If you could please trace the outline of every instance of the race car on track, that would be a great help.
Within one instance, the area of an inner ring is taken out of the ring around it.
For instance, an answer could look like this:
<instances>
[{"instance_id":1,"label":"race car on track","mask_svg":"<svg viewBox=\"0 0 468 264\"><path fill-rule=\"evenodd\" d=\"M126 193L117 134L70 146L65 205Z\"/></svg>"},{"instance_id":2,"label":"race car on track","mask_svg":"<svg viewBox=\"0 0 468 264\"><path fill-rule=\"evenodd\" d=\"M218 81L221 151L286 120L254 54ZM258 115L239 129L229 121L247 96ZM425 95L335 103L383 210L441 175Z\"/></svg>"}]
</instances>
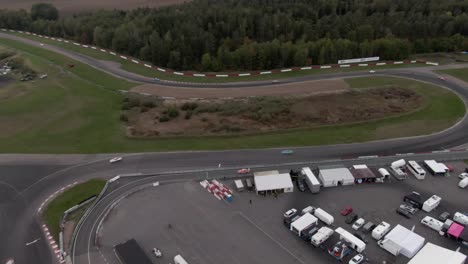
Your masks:
<instances>
[{"instance_id":1,"label":"race car on track","mask_svg":"<svg viewBox=\"0 0 468 264\"><path fill-rule=\"evenodd\" d=\"M115 157L109 160L110 163L114 163L117 162L122 161L122 157Z\"/></svg>"},{"instance_id":2,"label":"race car on track","mask_svg":"<svg viewBox=\"0 0 468 264\"><path fill-rule=\"evenodd\" d=\"M237 171L239 175L240 174L246 174L250 172L250 168L244 168L240 169Z\"/></svg>"}]
</instances>

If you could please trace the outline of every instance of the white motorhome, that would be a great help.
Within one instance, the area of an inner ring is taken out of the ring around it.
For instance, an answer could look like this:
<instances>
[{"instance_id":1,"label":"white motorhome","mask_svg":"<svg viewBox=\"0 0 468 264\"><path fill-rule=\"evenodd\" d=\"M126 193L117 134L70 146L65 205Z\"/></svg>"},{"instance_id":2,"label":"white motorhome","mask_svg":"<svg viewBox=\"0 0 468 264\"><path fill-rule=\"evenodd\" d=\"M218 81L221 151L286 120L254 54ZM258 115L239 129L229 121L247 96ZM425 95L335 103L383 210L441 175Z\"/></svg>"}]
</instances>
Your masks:
<instances>
[{"instance_id":1,"label":"white motorhome","mask_svg":"<svg viewBox=\"0 0 468 264\"><path fill-rule=\"evenodd\" d=\"M329 238L334 232L333 230L327 227L323 227L319 229L316 234L313 235L311 239L311 244L317 247L319 246Z\"/></svg>"},{"instance_id":2,"label":"white motorhome","mask_svg":"<svg viewBox=\"0 0 468 264\"><path fill-rule=\"evenodd\" d=\"M391 225L385 222L381 222L375 229L373 229L372 233L372 237L377 240L379 240L387 234L390 230Z\"/></svg>"},{"instance_id":3,"label":"white motorhome","mask_svg":"<svg viewBox=\"0 0 468 264\"><path fill-rule=\"evenodd\" d=\"M423 210L426 212L430 212L437 207L440 203L442 199L439 196L435 195L434 195L429 198L429 199L424 202L422 209Z\"/></svg>"},{"instance_id":4,"label":"white motorhome","mask_svg":"<svg viewBox=\"0 0 468 264\"><path fill-rule=\"evenodd\" d=\"M315 208L314 214L317 218L328 225L329 225L333 224L334 220L334 217L322 209L321 208L317 208L316 210Z\"/></svg>"},{"instance_id":5,"label":"white motorhome","mask_svg":"<svg viewBox=\"0 0 468 264\"><path fill-rule=\"evenodd\" d=\"M422 224L425 225L430 228L438 232L441 231L444 225L445 224L429 216L425 216L421 221Z\"/></svg>"},{"instance_id":6,"label":"white motorhome","mask_svg":"<svg viewBox=\"0 0 468 264\"><path fill-rule=\"evenodd\" d=\"M467 177L463 179L459 182L458 187L459 185L459 187L464 189L465 188L468 186L468 177Z\"/></svg>"},{"instance_id":7,"label":"white motorhome","mask_svg":"<svg viewBox=\"0 0 468 264\"><path fill-rule=\"evenodd\" d=\"M408 161L407 167L412 174L418 179L424 179L426 174L425 170L415 161Z\"/></svg>"},{"instance_id":8,"label":"white motorhome","mask_svg":"<svg viewBox=\"0 0 468 264\"><path fill-rule=\"evenodd\" d=\"M457 212L456 212L453 217L453 220L458 223L462 225L467 226L468 224L468 216L465 215L461 213Z\"/></svg>"}]
</instances>

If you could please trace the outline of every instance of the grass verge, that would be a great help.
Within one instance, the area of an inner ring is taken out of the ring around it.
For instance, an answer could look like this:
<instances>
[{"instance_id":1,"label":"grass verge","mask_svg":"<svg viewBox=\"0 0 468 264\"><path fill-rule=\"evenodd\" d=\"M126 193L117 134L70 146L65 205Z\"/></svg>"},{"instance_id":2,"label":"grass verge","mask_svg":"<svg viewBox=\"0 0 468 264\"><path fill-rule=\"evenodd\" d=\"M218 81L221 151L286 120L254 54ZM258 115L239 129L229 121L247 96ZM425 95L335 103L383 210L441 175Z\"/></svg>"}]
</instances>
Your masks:
<instances>
[{"instance_id":1,"label":"grass verge","mask_svg":"<svg viewBox=\"0 0 468 264\"><path fill-rule=\"evenodd\" d=\"M42 216L45 222L48 227L50 232L54 238L58 241L59 227L59 223L61 218L66 210L74 206L88 198L94 195L98 195L101 191L104 186L106 181L101 179L93 179L88 181L74 186L63 193L59 195L48 204Z\"/></svg>"},{"instance_id":2,"label":"grass verge","mask_svg":"<svg viewBox=\"0 0 468 264\"><path fill-rule=\"evenodd\" d=\"M404 115L363 123L304 128L257 134L203 137L179 137L132 139L125 137L119 118L123 96L114 90L127 89L135 85L96 70L86 65L75 62L55 53L36 47L0 38L0 45L15 49L22 53L39 73L46 73L50 76L46 79L29 82L13 82L0 89L4 91L21 91L21 95L0 99L0 152L7 153L94 153L193 150L215 150L316 145L361 142L396 137L402 137L429 134L453 126L465 113L465 107L462 101L451 91L427 84L405 79L375 76L371 78L362 78L346 79L353 88L362 88L375 86L396 85L414 90L424 96L425 103L421 110ZM70 69L65 64L74 62L75 67Z\"/></svg>"},{"instance_id":3,"label":"grass verge","mask_svg":"<svg viewBox=\"0 0 468 264\"><path fill-rule=\"evenodd\" d=\"M313 69L309 70L285 72L272 74L247 76L223 78L224 77L207 77L185 76L164 73L156 70L145 67L140 64L136 64L128 60L121 59L120 57L89 48L84 48L80 46L73 45L72 42L66 43L57 41L19 33L8 33L21 37L30 39L44 43L49 45L53 45L71 51L83 54L96 59L103 60L112 61L120 63L122 69L144 76L151 77L156 77L163 80L198 83L215 83L238 82L273 80L312 75L332 73L360 71L379 70L395 68L416 67L425 67L425 64L409 64L387 65L368 67L357 67L325 69Z\"/></svg>"},{"instance_id":4,"label":"grass verge","mask_svg":"<svg viewBox=\"0 0 468 264\"><path fill-rule=\"evenodd\" d=\"M467 72L468 74L468 68L459 68L461 69L456 69L440 70L437 72L441 73L448 74L463 81L468 82L468 77Z\"/></svg>"}]
</instances>

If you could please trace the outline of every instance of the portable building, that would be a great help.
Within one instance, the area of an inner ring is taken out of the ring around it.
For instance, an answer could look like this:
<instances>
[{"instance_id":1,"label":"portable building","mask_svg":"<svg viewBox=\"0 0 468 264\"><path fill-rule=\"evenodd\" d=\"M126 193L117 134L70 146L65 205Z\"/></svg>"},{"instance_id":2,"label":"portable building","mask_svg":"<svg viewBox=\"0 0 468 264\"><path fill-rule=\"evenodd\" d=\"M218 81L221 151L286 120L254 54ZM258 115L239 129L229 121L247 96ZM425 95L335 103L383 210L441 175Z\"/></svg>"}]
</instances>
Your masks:
<instances>
[{"instance_id":1,"label":"portable building","mask_svg":"<svg viewBox=\"0 0 468 264\"><path fill-rule=\"evenodd\" d=\"M426 240L421 236L406 228L400 225L397 225L386 235L382 241L380 241L379 245L394 255L397 256L401 254L411 259L423 246Z\"/></svg>"},{"instance_id":2,"label":"portable building","mask_svg":"<svg viewBox=\"0 0 468 264\"><path fill-rule=\"evenodd\" d=\"M302 175L306 176L305 177L306 184L307 184L312 193L317 193L320 191L320 187L321 185L317 178L314 174L309 167L303 167L301 171Z\"/></svg>"},{"instance_id":3,"label":"portable building","mask_svg":"<svg viewBox=\"0 0 468 264\"><path fill-rule=\"evenodd\" d=\"M376 181L376 175L366 166L368 165L353 165L353 166L350 171L355 179L355 183L357 183L357 184L366 182L371 183Z\"/></svg>"},{"instance_id":4,"label":"portable building","mask_svg":"<svg viewBox=\"0 0 468 264\"><path fill-rule=\"evenodd\" d=\"M290 230L297 234L299 236L300 236L302 231L307 228L313 225L317 225L318 223L318 219L314 216L309 213L306 213L293 222L292 223L290 227Z\"/></svg>"},{"instance_id":5,"label":"portable building","mask_svg":"<svg viewBox=\"0 0 468 264\"><path fill-rule=\"evenodd\" d=\"M445 176L449 171L449 170L444 164L436 162L435 160L424 160L424 165L429 172L435 176Z\"/></svg>"},{"instance_id":6,"label":"portable building","mask_svg":"<svg viewBox=\"0 0 468 264\"><path fill-rule=\"evenodd\" d=\"M254 173L254 178L255 186L257 193L262 192L292 192L294 189L292 181L289 173L284 173L280 174L275 171L269 172L258 172Z\"/></svg>"},{"instance_id":7,"label":"portable building","mask_svg":"<svg viewBox=\"0 0 468 264\"><path fill-rule=\"evenodd\" d=\"M457 223L453 223L449 228L447 232L447 234L448 236L458 240L463 232L465 228L464 226Z\"/></svg>"},{"instance_id":8,"label":"portable building","mask_svg":"<svg viewBox=\"0 0 468 264\"><path fill-rule=\"evenodd\" d=\"M406 161L403 159L399 159L401 160L398 160L394 162L391 163L391 167L394 168L401 168L405 166L406 165Z\"/></svg>"},{"instance_id":9,"label":"portable building","mask_svg":"<svg viewBox=\"0 0 468 264\"><path fill-rule=\"evenodd\" d=\"M337 167L335 166L331 167L328 166L324 167L319 167L319 178L321 182L323 187L330 187L344 185L353 185L354 183L354 178L349 169L345 168L341 166Z\"/></svg>"},{"instance_id":10,"label":"portable building","mask_svg":"<svg viewBox=\"0 0 468 264\"><path fill-rule=\"evenodd\" d=\"M242 182L242 180L238 179L240 180L235 180L235 182L234 180L237 191L238 191L240 192L244 190L244 186Z\"/></svg>"},{"instance_id":11,"label":"portable building","mask_svg":"<svg viewBox=\"0 0 468 264\"><path fill-rule=\"evenodd\" d=\"M361 240L355 236L344 229L340 227L339 226L336 230L335 228L335 232L340 235L340 239L345 241L355 250L360 253L364 251L366 247L366 244Z\"/></svg>"},{"instance_id":12,"label":"portable building","mask_svg":"<svg viewBox=\"0 0 468 264\"><path fill-rule=\"evenodd\" d=\"M457 251L453 251L436 245L428 242L407 264L424 264L433 263L456 264L464 264L467 257L463 254Z\"/></svg>"},{"instance_id":13,"label":"portable building","mask_svg":"<svg viewBox=\"0 0 468 264\"><path fill-rule=\"evenodd\" d=\"M437 207L440 203L442 199L438 196L437 195L433 195L427 200L423 203L422 210L424 210L426 212L430 212Z\"/></svg>"},{"instance_id":14,"label":"portable building","mask_svg":"<svg viewBox=\"0 0 468 264\"><path fill-rule=\"evenodd\" d=\"M333 224L334 220L334 217L322 209L320 208L316 208L314 212L314 216L315 216L323 222L329 225Z\"/></svg>"}]
</instances>

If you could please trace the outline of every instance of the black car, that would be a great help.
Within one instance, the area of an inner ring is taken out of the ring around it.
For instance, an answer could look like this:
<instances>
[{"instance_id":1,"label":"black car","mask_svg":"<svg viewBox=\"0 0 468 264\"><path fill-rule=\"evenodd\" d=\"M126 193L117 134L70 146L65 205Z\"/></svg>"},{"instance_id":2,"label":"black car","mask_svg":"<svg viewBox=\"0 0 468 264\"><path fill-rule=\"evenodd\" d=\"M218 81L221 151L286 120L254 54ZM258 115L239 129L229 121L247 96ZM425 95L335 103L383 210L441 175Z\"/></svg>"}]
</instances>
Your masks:
<instances>
[{"instance_id":1,"label":"black car","mask_svg":"<svg viewBox=\"0 0 468 264\"><path fill-rule=\"evenodd\" d=\"M448 212L444 212L438 217L440 221L444 222L450 217L450 213Z\"/></svg>"},{"instance_id":2,"label":"black car","mask_svg":"<svg viewBox=\"0 0 468 264\"><path fill-rule=\"evenodd\" d=\"M353 235L362 241L367 244L369 242L366 237L365 235L362 235L358 233L353 233Z\"/></svg>"},{"instance_id":3,"label":"black car","mask_svg":"<svg viewBox=\"0 0 468 264\"><path fill-rule=\"evenodd\" d=\"M304 180L300 178L298 178L296 182L298 189L302 192L304 192L306 189L304 182Z\"/></svg>"},{"instance_id":4,"label":"black car","mask_svg":"<svg viewBox=\"0 0 468 264\"><path fill-rule=\"evenodd\" d=\"M411 213L404 209L400 207L395 211L399 214L408 219L410 219L412 217Z\"/></svg>"},{"instance_id":5,"label":"black car","mask_svg":"<svg viewBox=\"0 0 468 264\"><path fill-rule=\"evenodd\" d=\"M350 213L346 218L345 222L348 224L351 224L358 219L358 215L354 213Z\"/></svg>"},{"instance_id":6,"label":"black car","mask_svg":"<svg viewBox=\"0 0 468 264\"><path fill-rule=\"evenodd\" d=\"M376 226L373 222L369 221L363 226L362 231L362 232L366 233L370 233Z\"/></svg>"},{"instance_id":7,"label":"black car","mask_svg":"<svg viewBox=\"0 0 468 264\"><path fill-rule=\"evenodd\" d=\"M465 168L465 173L468 173L468 168Z\"/></svg>"}]
</instances>

